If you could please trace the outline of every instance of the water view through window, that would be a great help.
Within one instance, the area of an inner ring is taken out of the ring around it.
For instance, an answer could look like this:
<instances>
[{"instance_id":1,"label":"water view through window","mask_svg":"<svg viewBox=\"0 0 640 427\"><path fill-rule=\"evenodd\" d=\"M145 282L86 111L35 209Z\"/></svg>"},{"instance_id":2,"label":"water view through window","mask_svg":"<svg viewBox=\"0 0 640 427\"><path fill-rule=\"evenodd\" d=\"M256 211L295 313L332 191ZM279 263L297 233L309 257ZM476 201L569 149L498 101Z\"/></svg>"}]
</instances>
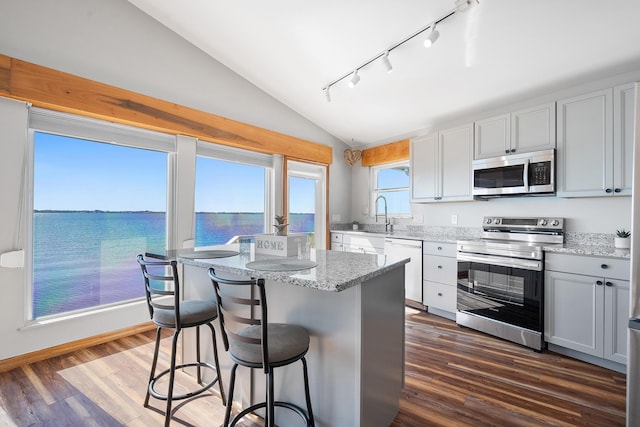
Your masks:
<instances>
[{"instance_id":1,"label":"water view through window","mask_svg":"<svg viewBox=\"0 0 640 427\"><path fill-rule=\"evenodd\" d=\"M36 318L141 298L145 295L135 257L140 252L165 249L167 153L121 146L37 132L34 135L34 179L32 317Z\"/></svg>"},{"instance_id":2,"label":"water view through window","mask_svg":"<svg viewBox=\"0 0 640 427\"><path fill-rule=\"evenodd\" d=\"M163 251L166 247L167 165L168 153L39 132L34 132L34 170L32 288L31 315L34 319L144 298L144 287L136 255L143 252ZM196 169L196 203L195 226L196 247L227 243L232 237L274 231L264 229L266 168L198 157ZM314 214L301 212L291 215L302 230L313 229Z\"/></svg>"}]
</instances>

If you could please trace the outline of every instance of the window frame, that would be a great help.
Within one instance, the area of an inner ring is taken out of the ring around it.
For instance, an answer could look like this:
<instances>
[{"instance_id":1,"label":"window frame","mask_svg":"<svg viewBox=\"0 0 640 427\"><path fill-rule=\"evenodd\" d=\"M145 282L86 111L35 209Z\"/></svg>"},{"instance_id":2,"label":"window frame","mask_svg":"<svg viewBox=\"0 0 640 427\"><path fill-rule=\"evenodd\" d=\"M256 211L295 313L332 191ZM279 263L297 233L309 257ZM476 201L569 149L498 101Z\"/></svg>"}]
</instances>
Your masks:
<instances>
[{"instance_id":1,"label":"window frame","mask_svg":"<svg viewBox=\"0 0 640 427\"><path fill-rule=\"evenodd\" d=\"M271 229L275 212L275 178L279 163L274 155L266 154L228 146L219 145L205 141L196 140L196 158L199 156L222 161L265 168L264 191L264 221L263 228L267 234ZM194 222L193 229L193 238L195 242L195 185L196 173L194 164L194 201L193 218Z\"/></svg>"},{"instance_id":2,"label":"window frame","mask_svg":"<svg viewBox=\"0 0 640 427\"><path fill-rule=\"evenodd\" d=\"M167 176L166 221L165 236L167 248L174 243L171 238L174 234L172 224L175 224L175 212L172 208L172 193L168 190L175 187L175 168L176 136L92 118L35 107L30 107L27 134L25 178L25 192L27 196L23 198L23 206L25 214L25 274L24 323L26 327L69 318L80 314L84 315L131 304L131 300L112 303L71 311L33 318L33 266L34 249L33 245L34 229L35 141L35 132L44 133L131 148L163 152L167 154L166 172Z\"/></svg>"},{"instance_id":3,"label":"window frame","mask_svg":"<svg viewBox=\"0 0 640 427\"><path fill-rule=\"evenodd\" d=\"M410 160L405 160L370 166L369 171L369 191L370 195L369 200L369 217L376 217L376 204L375 202L378 196L388 193L407 190L407 195L409 207L409 212L397 214L388 214L388 218L411 218L412 216L411 210L410 187L410 179L407 187L400 187L385 189L381 189L377 188L377 175L380 170L396 168L397 167L406 167L410 170Z\"/></svg>"}]
</instances>

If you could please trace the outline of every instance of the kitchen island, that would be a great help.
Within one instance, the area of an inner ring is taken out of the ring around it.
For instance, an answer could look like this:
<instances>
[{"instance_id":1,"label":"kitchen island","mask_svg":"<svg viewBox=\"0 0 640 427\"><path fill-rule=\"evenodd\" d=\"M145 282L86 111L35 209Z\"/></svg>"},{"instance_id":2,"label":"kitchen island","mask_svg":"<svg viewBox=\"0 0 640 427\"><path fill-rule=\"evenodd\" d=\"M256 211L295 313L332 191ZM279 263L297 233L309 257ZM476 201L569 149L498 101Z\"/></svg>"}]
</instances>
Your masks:
<instances>
[{"instance_id":1,"label":"kitchen island","mask_svg":"<svg viewBox=\"0 0 640 427\"><path fill-rule=\"evenodd\" d=\"M270 321L297 324L306 328L312 337L307 356L311 394L316 427L389 426L397 413L404 376L404 265L408 260L389 262L383 256L311 249L310 260L317 266L303 271L257 271L246 267L247 263L258 260L278 259L277 257L256 254L252 245L248 251L222 258L206 258L206 252L201 259L195 250L166 251L165 257L178 259L184 266L183 279L185 298L214 298L213 288L207 273L208 267L214 267L217 274L236 278L265 277ZM293 402L305 408L301 368L298 363L275 370L276 399ZM241 396L241 405L246 406L264 398L264 376L240 368L236 399ZM221 334L217 333L225 388L229 385L229 372L232 362L222 350ZM280 425L294 425L295 417L289 422L285 411L276 411ZM239 250L238 245L226 245L213 248ZM189 337L185 342L195 342Z\"/></svg>"}]
</instances>

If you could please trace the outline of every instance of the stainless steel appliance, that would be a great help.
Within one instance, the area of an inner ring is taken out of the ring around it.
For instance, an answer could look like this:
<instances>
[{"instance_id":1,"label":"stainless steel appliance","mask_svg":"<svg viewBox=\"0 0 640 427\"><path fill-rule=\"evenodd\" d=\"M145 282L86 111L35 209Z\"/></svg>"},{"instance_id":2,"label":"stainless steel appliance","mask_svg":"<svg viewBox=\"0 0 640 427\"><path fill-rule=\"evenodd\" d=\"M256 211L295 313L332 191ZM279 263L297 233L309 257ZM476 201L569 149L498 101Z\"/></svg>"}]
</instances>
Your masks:
<instances>
[{"instance_id":1,"label":"stainless steel appliance","mask_svg":"<svg viewBox=\"0 0 640 427\"><path fill-rule=\"evenodd\" d=\"M386 237L384 245L384 252L388 259L393 262L408 258L412 259L409 263L405 264L405 300L407 305L415 307L422 308L423 295L422 276L423 270L422 247L422 240L418 240L402 239Z\"/></svg>"},{"instance_id":2,"label":"stainless steel appliance","mask_svg":"<svg viewBox=\"0 0 640 427\"><path fill-rule=\"evenodd\" d=\"M458 278L457 283L457 305L456 322L460 325L468 327L539 350L544 348L543 328L544 255L543 246L564 243L564 219L559 218L486 217L483 220L483 232L481 240L457 241Z\"/></svg>"},{"instance_id":3,"label":"stainless steel appliance","mask_svg":"<svg viewBox=\"0 0 640 427\"><path fill-rule=\"evenodd\" d=\"M507 196L538 195L553 194L555 190L555 149L534 152L510 155L473 161L473 194L475 198L483 198Z\"/></svg>"}]
</instances>

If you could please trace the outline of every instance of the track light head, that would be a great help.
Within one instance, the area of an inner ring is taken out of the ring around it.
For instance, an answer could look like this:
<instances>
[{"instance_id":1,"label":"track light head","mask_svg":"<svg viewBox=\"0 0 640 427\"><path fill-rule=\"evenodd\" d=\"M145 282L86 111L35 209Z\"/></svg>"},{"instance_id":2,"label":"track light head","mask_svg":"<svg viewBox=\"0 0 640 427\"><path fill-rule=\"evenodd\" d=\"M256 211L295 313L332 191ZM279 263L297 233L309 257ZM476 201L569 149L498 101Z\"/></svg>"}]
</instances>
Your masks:
<instances>
[{"instance_id":1,"label":"track light head","mask_svg":"<svg viewBox=\"0 0 640 427\"><path fill-rule=\"evenodd\" d=\"M353 73L351 78L348 84L349 87L352 88L356 86L360 80L360 77L358 73L358 72L357 68Z\"/></svg>"},{"instance_id":2,"label":"track light head","mask_svg":"<svg viewBox=\"0 0 640 427\"><path fill-rule=\"evenodd\" d=\"M386 51L382 57L382 61L387 71L387 73L391 73L393 71L393 67L389 59L389 51Z\"/></svg>"},{"instance_id":3,"label":"track light head","mask_svg":"<svg viewBox=\"0 0 640 427\"><path fill-rule=\"evenodd\" d=\"M439 32L436 28L436 24L434 22L431 27L431 30L428 35L424 42L424 46L428 48L432 46L437 40L439 36Z\"/></svg>"},{"instance_id":4,"label":"track light head","mask_svg":"<svg viewBox=\"0 0 640 427\"><path fill-rule=\"evenodd\" d=\"M462 12L466 11L469 7L473 5L473 3L477 4L480 2L477 0L455 0L455 4L457 11Z\"/></svg>"}]
</instances>

